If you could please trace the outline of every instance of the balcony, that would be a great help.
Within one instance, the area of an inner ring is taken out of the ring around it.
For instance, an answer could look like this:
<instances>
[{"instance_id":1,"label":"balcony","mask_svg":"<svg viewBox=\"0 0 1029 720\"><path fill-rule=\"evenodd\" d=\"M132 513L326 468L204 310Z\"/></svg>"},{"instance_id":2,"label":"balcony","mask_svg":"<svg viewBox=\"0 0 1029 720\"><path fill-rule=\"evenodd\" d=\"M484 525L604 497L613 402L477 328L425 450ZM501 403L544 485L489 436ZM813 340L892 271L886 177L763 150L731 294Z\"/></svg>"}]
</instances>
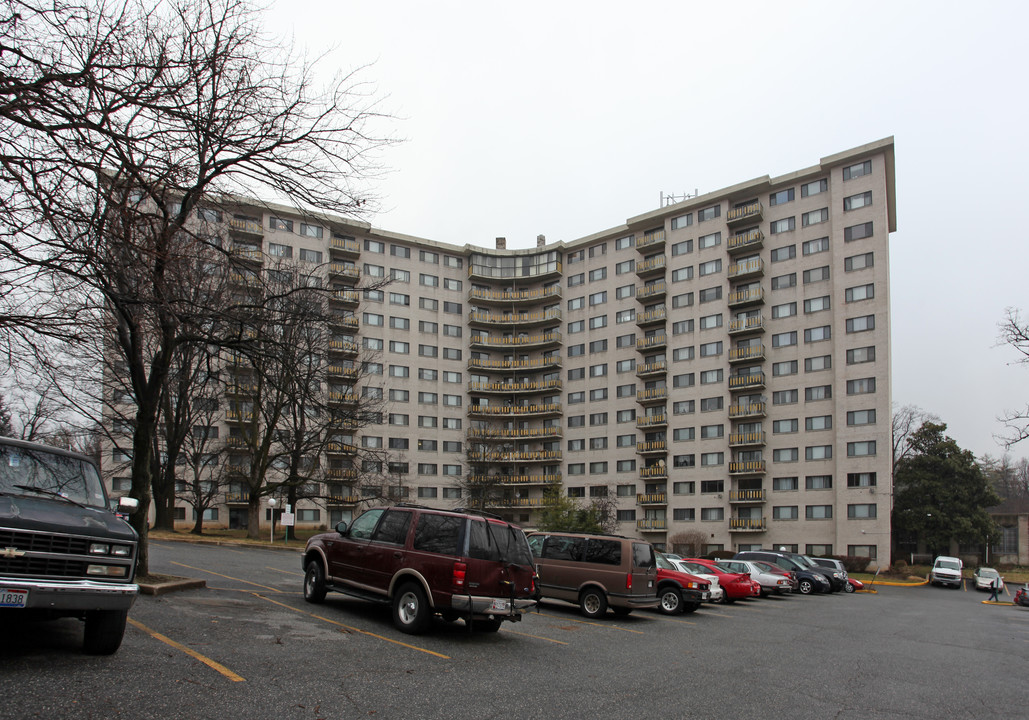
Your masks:
<instances>
[{"instance_id":1,"label":"balcony","mask_svg":"<svg viewBox=\"0 0 1029 720\"><path fill-rule=\"evenodd\" d=\"M729 377L729 390L732 392L737 392L761 389L765 388L765 374L762 372L743 375L734 375Z\"/></svg>"},{"instance_id":2,"label":"balcony","mask_svg":"<svg viewBox=\"0 0 1029 720\"><path fill-rule=\"evenodd\" d=\"M328 319L329 324L340 329L351 332L357 332L360 327L360 319L355 315L347 315L336 313L330 313Z\"/></svg>"},{"instance_id":3,"label":"balcony","mask_svg":"<svg viewBox=\"0 0 1029 720\"><path fill-rule=\"evenodd\" d=\"M352 480L357 478L358 473L356 468L328 468L326 471L326 477L333 479L348 479Z\"/></svg>"},{"instance_id":4,"label":"balcony","mask_svg":"<svg viewBox=\"0 0 1029 720\"><path fill-rule=\"evenodd\" d=\"M763 430L758 432L736 433L729 434L729 447L762 446L766 444L766 434Z\"/></svg>"},{"instance_id":5,"label":"balcony","mask_svg":"<svg viewBox=\"0 0 1029 720\"><path fill-rule=\"evenodd\" d=\"M351 264L340 262L330 262L328 269L329 278L337 277L356 282L360 280L360 271L358 267Z\"/></svg>"},{"instance_id":6,"label":"balcony","mask_svg":"<svg viewBox=\"0 0 1029 720\"><path fill-rule=\"evenodd\" d=\"M506 313L500 314L479 310L470 310L468 319L469 323L474 324L504 326L521 326L525 327L535 325L560 322L562 315L560 309L552 308L551 309L520 313Z\"/></svg>"},{"instance_id":7,"label":"balcony","mask_svg":"<svg viewBox=\"0 0 1029 720\"><path fill-rule=\"evenodd\" d=\"M507 336L473 335L470 339L470 344L474 347L480 347L488 349L505 350L536 348L558 345L562 342L562 333L556 329L531 335Z\"/></svg>"},{"instance_id":8,"label":"balcony","mask_svg":"<svg viewBox=\"0 0 1029 720\"><path fill-rule=\"evenodd\" d=\"M348 355L357 355L359 347L356 341L336 338L330 338L328 344L330 353L334 353Z\"/></svg>"},{"instance_id":9,"label":"balcony","mask_svg":"<svg viewBox=\"0 0 1029 720\"><path fill-rule=\"evenodd\" d=\"M764 303L764 289L760 287L752 288L730 292L727 299L728 306L732 308L761 303Z\"/></svg>"},{"instance_id":10,"label":"balcony","mask_svg":"<svg viewBox=\"0 0 1029 720\"><path fill-rule=\"evenodd\" d=\"M227 447L240 449L244 449L248 447L247 439L244 437L231 435L226 438L225 443Z\"/></svg>"},{"instance_id":11,"label":"balcony","mask_svg":"<svg viewBox=\"0 0 1029 720\"><path fill-rule=\"evenodd\" d=\"M254 418L254 412L251 410L247 411L243 411L235 409L230 409L226 411L226 419L230 421L241 422L251 422Z\"/></svg>"},{"instance_id":12,"label":"balcony","mask_svg":"<svg viewBox=\"0 0 1029 720\"><path fill-rule=\"evenodd\" d=\"M546 486L560 483L562 478L561 474L556 474L503 475L472 475L467 477L467 481L472 484L489 485L489 484L512 485L526 486L535 485L541 485Z\"/></svg>"},{"instance_id":13,"label":"balcony","mask_svg":"<svg viewBox=\"0 0 1029 720\"><path fill-rule=\"evenodd\" d=\"M560 461L563 453L559 450L522 451L479 451L473 450L468 453L469 461L474 462L503 463L542 462L549 462Z\"/></svg>"},{"instance_id":14,"label":"balcony","mask_svg":"<svg viewBox=\"0 0 1029 720\"><path fill-rule=\"evenodd\" d=\"M233 245L230 250L230 254L233 259L259 263L263 263L263 254L260 249L243 245Z\"/></svg>"},{"instance_id":15,"label":"balcony","mask_svg":"<svg viewBox=\"0 0 1029 720\"><path fill-rule=\"evenodd\" d=\"M562 413L562 405L558 403L539 403L527 405L473 405L468 408L468 415L475 417L497 417L501 418L516 417L546 417L557 416Z\"/></svg>"},{"instance_id":16,"label":"balcony","mask_svg":"<svg viewBox=\"0 0 1029 720\"><path fill-rule=\"evenodd\" d=\"M766 473L766 462L763 460L753 460L749 461L729 461L729 474L733 476L760 475Z\"/></svg>"},{"instance_id":17,"label":"balcony","mask_svg":"<svg viewBox=\"0 0 1029 720\"><path fill-rule=\"evenodd\" d=\"M639 477L641 481L656 480L666 480L668 476L667 468L663 463L656 465L641 468L639 472Z\"/></svg>"},{"instance_id":18,"label":"balcony","mask_svg":"<svg viewBox=\"0 0 1029 720\"><path fill-rule=\"evenodd\" d=\"M636 366L636 371L637 377L642 378L652 377L660 375L664 375L667 371L667 361L657 361Z\"/></svg>"},{"instance_id":19,"label":"balcony","mask_svg":"<svg viewBox=\"0 0 1029 720\"><path fill-rule=\"evenodd\" d=\"M662 281L644 285L636 290L636 300L643 302L663 298L667 292L667 283L663 280Z\"/></svg>"},{"instance_id":20,"label":"balcony","mask_svg":"<svg viewBox=\"0 0 1029 720\"><path fill-rule=\"evenodd\" d=\"M636 346L637 350L643 352L664 347L667 345L667 336L665 333L659 334L636 339Z\"/></svg>"},{"instance_id":21,"label":"balcony","mask_svg":"<svg viewBox=\"0 0 1029 720\"><path fill-rule=\"evenodd\" d=\"M537 358L533 358L526 360L486 360L470 358L468 362L469 369L490 372L526 372L541 371L559 368L562 361L559 355L554 354Z\"/></svg>"},{"instance_id":22,"label":"balcony","mask_svg":"<svg viewBox=\"0 0 1029 720\"><path fill-rule=\"evenodd\" d=\"M752 346L731 348L728 355L728 359L730 363L753 361L763 361L765 358L765 348L763 344L760 344Z\"/></svg>"},{"instance_id":23,"label":"balcony","mask_svg":"<svg viewBox=\"0 0 1029 720\"><path fill-rule=\"evenodd\" d=\"M656 388L651 388L637 391L637 402L644 405L657 403L666 401L668 397L668 391L667 387L660 387Z\"/></svg>"},{"instance_id":24,"label":"balcony","mask_svg":"<svg viewBox=\"0 0 1029 720\"><path fill-rule=\"evenodd\" d=\"M361 251L360 243L356 239L349 237L334 237L330 239L329 249L334 253L340 253L353 256L359 255Z\"/></svg>"},{"instance_id":25,"label":"balcony","mask_svg":"<svg viewBox=\"0 0 1029 720\"><path fill-rule=\"evenodd\" d=\"M225 502L228 504L249 504L250 492L248 491L242 491L240 492L229 492L225 494Z\"/></svg>"},{"instance_id":26,"label":"balcony","mask_svg":"<svg viewBox=\"0 0 1029 720\"><path fill-rule=\"evenodd\" d=\"M330 299L334 302L349 305L357 305L360 301L360 291L353 288L339 288L333 290L330 295Z\"/></svg>"},{"instance_id":27,"label":"balcony","mask_svg":"<svg viewBox=\"0 0 1029 720\"><path fill-rule=\"evenodd\" d=\"M546 440L559 438L563 435L560 427L537 427L535 428L503 428L469 429L467 433L467 438L474 441L493 440L520 440L541 439Z\"/></svg>"},{"instance_id":28,"label":"balcony","mask_svg":"<svg viewBox=\"0 0 1029 720\"><path fill-rule=\"evenodd\" d=\"M660 255L637 263L635 267L637 276L642 277L664 273L667 262L666 256Z\"/></svg>"},{"instance_id":29,"label":"balcony","mask_svg":"<svg viewBox=\"0 0 1029 720\"><path fill-rule=\"evenodd\" d=\"M659 415L646 415L636 418L636 428L643 430L667 426L668 422L667 415L663 413Z\"/></svg>"},{"instance_id":30,"label":"balcony","mask_svg":"<svg viewBox=\"0 0 1029 720\"><path fill-rule=\"evenodd\" d=\"M357 405L359 401L359 398L357 394L351 391L330 390L328 393L328 400L330 405L345 405L350 406Z\"/></svg>"},{"instance_id":31,"label":"balcony","mask_svg":"<svg viewBox=\"0 0 1029 720\"><path fill-rule=\"evenodd\" d=\"M757 402L759 403L738 404L729 406L728 414L730 419L762 418L766 416L766 402Z\"/></svg>"},{"instance_id":32,"label":"balcony","mask_svg":"<svg viewBox=\"0 0 1029 720\"><path fill-rule=\"evenodd\" d=\"M350 495L345 496L343 495L331 495L326 498L327 504L331 506L346 505L355 505L361 501L361 497Z\"/></svg>"},{"instance_id":33,"label":"balcony","mask_svg":"<svg viewBox=\"0 0 1029 720\"><path fill-rule=\"evenodd\" d=\"M756 201L746 205L730 209L726 217L727 224L731 226L739 223L748 222L755 222L761 219L763 211L763 207L761 201Z\"/></svg>"},{"instance_id":34,"label":"balcony","mask_svg":"<svg viewBox=\"0 0 1029 720\"><path fill-rule=\"evenodd\" d=\"M742 318L735 318L730 321L728 328L729 335L739 335L754 332L764 332L763 316L758 315Z\"/></svg>"},{"instance_id":35,"label":"balcony","mask_svg":"<svg viewBox=\"0 0 1029 720\"><path fill-rule=\"evenodd\" d=\"M664 532L667 528L666 519L657 519L649 518L637 520L637 531Z\"/></svg>"},{"instance_id":36,"label":"balcony","mask_svg":"<svg viewBox=\"0 0 1029 720\"><path fill-rule=\"evenodd\" d=\"M666 308L663 307L636 314L636 323L639 327L653 324L664 323L667 316L667 312Z\"/></svg>"},{"instance_id":37,"label":"balcony","mask_svg":"<svg viewBox=\"0 0 1029 720\"><path fill-rule=\"evenodd\" d=\"M667 504L667 493L663 492L659 493L637 494L637 505L663 505Z\"/></svg>"},{"instance_id":38,"label":"balcony","mask_svg":"<svg viewBox=\"0 0 1029 720\"><path fill-rule=\"evenodd\" d=\"M731 517L730 519L729 532L763 532L767 531L766 522L764 518L757 518L759 519Z\"/></svg>"},{"instance_id":39,"label":"balcony","mask_svg":"<svg viewBox=\"0 0 1029 720\"><path fill-rule=\"evenodd\" d=\"M645 233L643 237L637 240L635 245L637 249L641 251L660 247L665 243L666 237L664 229L657 231Z\"/></svg>"},{"instance_id":40,"label":"balcony","mask_svg":"<svg viewBox=\"0 0 1029 720\"><path fill-rule=\"evenodd\" d=\"M250 235L263 236L264 233L260 218L236 215L228 220L229 229L233 232Z\"/></svg>"},{"instance_id":41,"label":"balcony","mask_svg":"<svg viewBox=\"0 0 1029 720\"><path fill-rule=\"evenodd\" d=\"M636 453L641 455L662 454L667 453L667 440L653 440L655 441L639 442L636 443Z\"/></svg>"},{"instance_id":42,"label":"balcony","mask_svg":"<svg viewBox=\"0 0 1029 720\"><path fill-rule=\"evenodd\" d=\"M358 449L355 444L331 441L326 444L325 449L327 454L339 454L352 455L357 453Z\"/></svg>"},{"instance_id":43,"label":"balcony","mask_svg":"<svg viewBox=\"0 0 1029 720\"><path fill-rule=\"evenodd\" d=\"M523 265L519 263L517 267L513 264L503 267L497 267L475 263L469 263L468 270L468 277L496 283L509 283L515 280L528 281L543 280L561 275L563 269L561 260L541 260L537 258L537 262L532 265ZM499 258L503 260L516 260L521 258Z\"/></svg>"},{"instance_id":44,"label":"balcony","mask_svg":"<svg viewBox=\"0 0 1029 720\"><path fill-rule=\"evenodd\" d=\"M730 503L763 503L766 499L764 489L747 489L745 490L734 490L729 492L729 499Z\"/></svg>"},{"instance_id":45,"label":"balcony","mask_svg":"<svg viewBox=\"0 0 1029 720\"><path fill-rule=\"evenodd\" d=\"M506 289L500 290L472 288L469 293L469 300L482 303L498 303L502 304L523 303L532 303L561 298L562 293L560 285L555 285L546 288L526 289Z\"/></svg>"},{"instance_id":46,"label":"balcony","mask_svg":"<svg viewBox=\"0 0 1029 720\"><path fill-rule=\"evenodd\" d=\"M225 393L228 395L237 395L248 396L253 395L258 392L258 387L257 383L241 382L230 382L225 385Z\"/></svg>"},{"instance_id":47,"label":"balcony","mask_svg":"<svg viewBox=\"0 0 1029 720\"><path fill-rule=\"evenodd\" d=\"M500 498L492 501L493 507L506 508L531 508L544 507L555 504L556 500L551 497L514 497L510 498Z\"/></svg>"},{"instance_id":48,"label":"balcony","mask_svg":"<svg viewBox=\"0 0 1029 720\"><path fill-rule=\"evenodd\" d=\"M763 246L763 232L759 229L756 228L746 231L730 236L727 242L727 251L731 254L761 249Z\"/></svg>"},{"instance_id":49,"label":"balcony","mask_svg":"<svg viewBox=\"0 0 1029 720\"><path fill-rule=\"evenodd\" d=\"M336 377L341 377L348 380L353 381L359 377L360 372L359 367L336 364L331 364L326 367L326 371L329 376Z\"/></svg>"},{"instance_id":50,"label":"balcony","mask_svg":"<svg viewBox=\"0 0 1029 720\"><path fill-rule=\"evenodd\" d=\"M764 272L764 261L760 258L752 258L741 262L730 264L727 269L727 277L731 280L738 280L746 278L763 276Z\"/></svg>"},{"instance_id":51,"label":"balcony","mask_svg":"<svg viewBox=\"0 0 1029 720\"><path fill-rule=\"evenodd\" d=\"M562 387L562 382L559 378L541 381L512 381L506 380L491 382L481 382L473 381L468 383L468 389L469 393L493 394L525 394L556 391L560 391Z\"/></svg>"}]
</instances>

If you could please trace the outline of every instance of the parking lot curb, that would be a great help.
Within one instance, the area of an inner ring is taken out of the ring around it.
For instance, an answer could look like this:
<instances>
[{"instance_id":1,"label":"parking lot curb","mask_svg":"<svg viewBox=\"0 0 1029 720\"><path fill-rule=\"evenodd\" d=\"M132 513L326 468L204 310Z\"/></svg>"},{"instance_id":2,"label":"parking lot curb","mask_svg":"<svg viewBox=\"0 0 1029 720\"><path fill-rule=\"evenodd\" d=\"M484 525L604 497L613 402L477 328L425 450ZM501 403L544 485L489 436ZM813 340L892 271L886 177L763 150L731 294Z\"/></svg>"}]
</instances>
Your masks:
<instances>
[{"instance_id":1,"label":"parking lot curb","mask_svg":"<svg viewBox=\"0 0 1029 720\"><path fill-rule=\"evenodd\" d=\"M918 582L900 582L878 581L874 584L881 585L899 587L918 587L927 585L929 581L927 580L923 580Z\"/></svg>"},{"instance_id":2,"label":"parking lot curb","mask_svg":"<svg viewBox=\"0 0 1029 720\"><path fill-rule=\"evenodd\" d=\"M270 549L280 551L290 551L298 553L303 553L303 548L294 547L283 545L278 545L266 542L240 542L221 540L212 538L179 536L173 537L163 536L150 536L150 539L159 541L182 542L203 545L207 545L227 547L239 547L263 549Z\"/></svg>"},{"instance_id":3,"label":"parking lot curb","mask_svg":"<svg viewBox=\"0 0 1029 720\"><path fill-rule=\"evenodd\" d=\"M138 583L141 594L155 596L177 591L206 588L206 581L201 579L181 578L175 578L175 579L152 583L142 582Z\"/></svg>"}]
</instances>

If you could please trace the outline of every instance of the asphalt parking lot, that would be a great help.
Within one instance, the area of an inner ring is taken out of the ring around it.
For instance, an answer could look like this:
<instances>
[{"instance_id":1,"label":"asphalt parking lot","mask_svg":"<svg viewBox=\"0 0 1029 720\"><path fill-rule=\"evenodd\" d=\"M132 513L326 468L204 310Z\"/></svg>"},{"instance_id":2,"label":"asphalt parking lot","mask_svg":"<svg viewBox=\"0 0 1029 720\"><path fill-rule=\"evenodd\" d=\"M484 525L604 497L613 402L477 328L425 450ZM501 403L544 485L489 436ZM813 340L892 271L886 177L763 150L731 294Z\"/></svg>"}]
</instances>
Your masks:
<instances>
[{"instance_id":1,"label":"asphalt parking lot","mask_svg":"<svg viewBox=\"0 0 1029 720\"><path fill-rule=\"evenodd\" d=\"M435 623L428 635L411 637L394 630L388 609L333 594L319 607L303 602L299 554L285 551L156 542L151 545L151 571L206 579L208 588L137 599L121 650L111 658L81 655L81 624L73 619L35 625L3 623L0 647L0 718L501 718L748 717L853 718L1026 716L1025 668L1029 666L1029 609L981 604L986 594L969 590L882 587L877 594L780 597L705 607L691 615L671 618L647 611L599 622L584 621L573 607L551 603L495 634L470 634L461 623Z\"/></svg>"}]
</instances>

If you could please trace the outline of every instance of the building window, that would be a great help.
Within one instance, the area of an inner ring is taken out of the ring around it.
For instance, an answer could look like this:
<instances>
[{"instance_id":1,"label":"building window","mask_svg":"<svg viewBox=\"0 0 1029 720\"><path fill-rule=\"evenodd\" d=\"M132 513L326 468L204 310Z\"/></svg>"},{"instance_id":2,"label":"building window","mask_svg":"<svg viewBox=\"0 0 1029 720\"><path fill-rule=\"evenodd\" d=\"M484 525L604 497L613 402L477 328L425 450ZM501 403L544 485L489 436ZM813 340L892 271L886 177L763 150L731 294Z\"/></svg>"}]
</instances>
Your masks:
<instances>
[{"instance_id":1,"label":"building window","mask_svg":"<svg viewBox=\"0 0 1029 720\"><path fill-rule=\"evenodd\" d=\"M798 506L773 506L773 520L797 520L799 516Z\"/></svg>"},{"instance_id":2,"label":"building window","mask_svg":"<svg viewBox=\"0 0 1029 720\"><path fill-rule=\"evenodd\" d=\"M872 362L875 360L875 346L867 346L858 348L848 349L846 356L848 365Z\"/></svg>"},{"instance_id":3,"label":"building window","mask_svg":"<svg viewBox=\"0 0 1029 720\"><path fill-rule=\"evenodd\" d=\"M680 481L673 483L673 494L678 495L691 495L695 494L695 481Z\"/></svg>"},{"instance_id":4,"label":"building window","mask_svg":"<svg viewBox=\"0 0 1029 720\"><path fill-rule=\"evenodd\" d=\"M724 452L713 452L711 453L705 453L701 454L701 467L707 467L720 466L724 464Z\"/></svg>"},{"instance_id":5,"label":"building window","mask_svg":"<svg viewBox=\"0 0 1029 720\"><path fill-rule=\"evenodd\" d=\"M866 409L868 410L847 411L847 426L858 426L876 424L876 409Z\"/></svg>"},{"instance_id":6,"label":"building window","mask_svg":"<svg viewBox=\"0 0 1029 720\"><path fill-rule=\"evenodd\" d=\"M801 196L806 197L813 196L827 191L828 183L827 179L824 178L801 185Z\"/></svg>"},{"instance_id":7,"label":"building window","mask_svg":"<svg viewBox=\"0 0 1029 720\"><path fill-rule=\"evenodd\" d=\"M693 219L692 212L672 219L670 225L672 230L682 229L693 225Z\"/></svg>"},{"instance_id":8,"label":"building window","mask_svg":"<svg viewBox=\"0 0 1029 720\"><path fill-rule=\"evenodd\" d=\"M625 236L627 237L620 238L615 241L615 246L616 250L623 250L628 249L634 246L635 239L634 236Z\"/></svg>"},{"instance_id":9,"label":"building window","mask_svg":"<svg viewBox=\"0 0 1029 720\"><path fill-rule=\"evenodd\" d=\"M846 321L846 333L855 333L873 330L875 327L874 315L868 315L854 318L848 318Z\"/></svg>"},{"instance_id":10,"label":"building window","mask_svg":"<svg viewBox=\"0 0 1029 720\"><path fill-rule=\"evenodd\" d=\"M689 373L687 374L681 374L673 376L673 388L679 388L692 387L695 383L695 373Z\"/></svg>"},{"instance_id":11,"label":"building window","mask_svg":"<svg viewBox=\"0 0 1029 720\"><path fill-rule=\"evenodd\" d=\"M877 478L875 472L864 472L860 473L848 473L847 478L847 487L852 488L875 487Z\"/></svg>"},{"instance_id":12,"label":"building window","mask_svg":"<svg viewBox=\"0 0 1029 720\"><path fill-rule=\"evenodd\" d=\"M794 491L798 490L799 486L797 477L778 477L773 479L773 491Z\"/></svg>"},{"instance_id":13,"label":"building window","mask_svg":"<svg viewBox=\"0 0 1029 720\"><path fill-rule=\"evenodd\" d=\"M724 521L724 508L720 507L716 507L712 508L701 508L701 520L710 522L715 521Z\"/></svg>"},{"instance_id":14,"label":"building window","mask_svg":"<svg viewBox=\"0 0 1029 720\"><path fill-rule=\"evenodd\" d=\"M809 520L815 520L832 519L832 505L808 505L805 509L805 517Z\"/></svg>"},{"instance_id":15,"label":"building window","mask_svg":"<svg viewBox=\"0 0 1029 720\"><path fill-rule=\"evenodd\" d=\"M877 517L877 505L873 503L867 504L848 504L847 509L847 515L848 519L872 519Z\"/></svg>"},{"instance_id":16,"label":"building window","mask_svg":"<svg viewBox=\"0 0 1029 720\"><path fill-rule=\"evenodd\" d=\"M698 247L701 250L718 246L721 242L721 232L716 232L701 236L697 239Z\"/></svg>"},{"instance_id":17,"label":"building window","mask_svg":"<svg viewBox=\"0 0 1029 720\"><path fill-rule=\"evenodd\" d=\"M689 346L687 347L677 348L673 350L672 356L674 362L693 360L695 351L694 346Z\"/></svg>"},{"instance_id":18,"label":"building window","mask_svg":"<svg viewBox=\"0 0 1029 720\"><path fill-rule=\"evenodd\" d=\"M774 334L772 337L772 344L773 348L792 346L797 344L797 331L789 331L789 332Z\"/></svg>"},{"instance_id":19,"label":"building window","mask_svg":"<svg viewBox=\"0 0 1029 720\"><path fill-rule=\"evenodd\" d=\"M809 446L805 448L805 460L810 461L826 460L832 458L832 445L820 445L818 446Z\"/></svg>"},{"instance_id":20,"label":"building window","mask_svg":"<svg viewBox=\"0 0 1029 720\"><path fill-rule=\"evenodd\" d=\"M866 284L847 288L845 291L845 301L848 303L861 301L874 298L874 284Z\"/></svg>"},{"instance_id":21,"label":"building window","mask_svg":"<svg viewBox=\"0 0 1029 720\"><path fill-rule=\"evenodd\" d=\"M875 377L851 380L847 381L847 395L868 394L875 392Z\"/></svg>"},{"instance_id":22,"label":"building window","mask_svg":"<svg viewBox=\"0 0 1029 720\"><path fill-rule=\"evenodd\" d=\"M722 295L722 286L715 286L717 287L707 288L699 291L699 301L701 304L721 299Z\"/></svg>"},{"instance_id":23,"label":"building window","mask_svg":"<svg viewBox=\"0 0 1029 720\"><path fill-rule=\"evenodd\" d=\"M849 166L843 168L843 180L847 181L870 174L872 170L872 165L871 160L866 160L866 161Z\"/></svg>"},{"instance_id":24,"label":"building window","mask_svg":"<svg viewBox=\"0 0 1029 720\"><path fill-rule=\"evenodd\" d=\"M826 222L829 220L829 213L828 208L823 208L821 209L807 212L802 214L802 226L805 227Z\"/></svg>"},{"instance_id":25,"label":"building window","mask_svg":"<svg viewBox=\"0 0 1029 720\"><path fill-rule=\"evenodd\" d=\"M723 369L720 368L716 369L705 371L700 374L700 382L702 385L719 383L723 381Z\"/></svg>"},{"instance_id":26,"label":"building window","mask_svg":"<svg viewBox=\"0 0 1029 720\"><path fill-rule=\"evenodd\" d=\"M829 237L824 237L808 241L805 241L802 245L802 251L805 256L829 251Z\"/></svg>"},{"instance_id":27,"label":"building window","mask_svg":"<svg viewBox=\"0 0 1029 720\"><path fill-rule=\"evenodd\" d=\"M790 188L776 192L771 193L769 197L769 206L775 206L794 201L794 188Z\"/></svg>"},{"instance_id":28,"label":"building window","mask_svg":"<svg viewBox=\"0 0 1029 720\"><path fill-rule=\"evenodd\" d=\"M831 326L827 325L818 327L805 329L804 334L805 343L814 343L829 340L831 337Z\"/></svg>"},{"instance_id":29,"label":"building window","mask_svg":"<svg viewBox=\"0 0 1029 720\"><path fill-rule=\"evenodd\" d=\"M873 235L873 222L867 222L854 226L846 227L844 231L844 237L846 242L862 239Z\"/></svg>"},{"instance_id":30,"label":"building window","mask_svg":"<svg viewBox=\"0 0 1029 720\"><path fill-rule=\"evenodd\" d=\"M704 316L700 318L700 330L706 330L722 327L722 314L714 314L712 315Z\"/></svg>"},{"instance_id":31,"label":"building window","mask_svg":"<svg viewBox=\"0 0 1029 720\"><path fill-rule=\"evenodd\" d=\"M812 402L831 398L831 385L819 386L809 387L805 389L805 402Z\"/></svg>"},{"instance_id":32,"label":"building window","mask_svg":"<svg viewBox=\"0 0 1029 720\"><path fill-rule=\"evenodd\" d=\"M695 438L695 428L690 427L688 428L677 428L673 429L673 441L678 442L682 442L693 441Z\"/></svg>"},{"instance_id":33,"label":"building window","mask_svg":"<svg viewBox=\"0 0 1029 720\"><path fill-rule=\"evenodd\" d=\"M390 255L393 256L407 259L410 258L410 248L402 246L396 245L390 245Z\"/></svg>"},{"instance_id":34,"label":"building window","mask_svg":"<svg viewBox=\"0 0 1029 720\"><path fill-rule=\"evenodd\" d=\"M798 419L786 419L773 421L773 434L790 434L798 432L799 424Z\"/></svg>"},{"instance_id":35,"label":"building window","mask_svg":"<svg viewBox=\"0 0 1029 720\"><path fill-rule=\"evenodd\" d=\"M699 276L704 276L720 272L722 268L722 263L721 259L718 259L699 264Z\"/></svg>"},{"instance_id":36,"label":"building window","mask_svg":"<svg viewBox=\"0 0 1029 720\"><path fill-rule=\"evenodd\" d=\"M820 431L832 429L832 415L824 415L822 416L813 416L805 418L805 431Z\"/></svg>"},{"instance_id":37,"label":"building window","mask_svg":"<svg viewBox=\"0 0 1029 720\"><path fill-rule=\"evenodd\" d=\"M845 258L845 271L849 272L863 269L871 267L874 265L874 260L873 253L869 252L864 254L849 257Z\"/></svg>"},{"instance_id":38,"label":"building window","mask_svg":"<svg viewBox=\"0 0 1029 720\"><path fill-rule=\"evenodd\" d=\"M795 216L788 217L773 221L770 224L770 234L777 234L794 230L795 228ZM773 263L775 260L773 254Z\"/></svg>"},{"instance_id":39,"label":"building window","mask_svg":"<svg viewBox=\"0 0 1029 720\"><path fill-rule=\"evenodd\" d=\"M796 388L791 390L776 391L772 393L773 405L782 405L795 404L799 402L799 392Z\"/></svg>"},{"instance_id":40,"label":"building window","mask_svg":"<svg viewBox=\"0 0 1029 720\"><path fill-rule=\"evenodd\" d=\"M872 204L872 191L867 191L855 195L844 197L844 211L848 211L855 210L862 207L868 206Z\"/></svg>"},{"instance_id":41,"label":"building window","mask_svg":"<svg viewBox=\"0 0 1029 720\"><path fill-rule=\"evenodd\" d=\"M789 274L773 277L771 281L772 290L777 290L791 288L796 286L796 273L789 273Z\"/></svg>"},{"instance_id":42,"label":"building window","mask_svg":"<svg viewBox=\"0 0 1029 720\"><path fill-rule=\"evenodd\" d=\"M799 448L781 448L773 450L773 463L790 463L797 462L799 458Z\"/></svg>"},{"instance_id":43,"label":"building window","mask_svg":"<svg viewBox=\"0 0 1029 720\"><path fill-rule=\"evenodd\" d=\"M607 315L600 315L602 316L591 317L589 321L589 328L592 330L599 329L607 326Z\"/></svg>"},{"instance_id":44,"label":"building window","mask_svg":"<svg viewBox=\"0 0 1029 720\"><path fill-rule=\"evenodd\" d=\"M875 560L877 557L877 546L873 545L848 545L847 553L849 556L860 557L865 557L871 560Z\"/></svg>"},{"instance_id":45,"label":"building window","mask_svg":"<svg viewBox=\"0 0 1029 720\"><path fill-rule=\"evenodd\" d=\"M697 214L698 218L698 222L703 222L720 217L720 205L715 205L699 210Z\"/></svg>"},{"instance_id":46,"label":"building window","mask_svg":"<svg viewBox=\"0 0 1029 720\"><path fill-rule=\"evenodd\" d=\"M847 442L847 457L857 457L872 456L876 455L876 441L862 441L858 442Z\"/></svg>"},{"instance_id":47,"label":"building window","mask_svg":"<svg viewBox=\"0 0 1029 720\"><path fill-rule=\"evenodd\" d=\"M832 489L832 475L815 475L805 477L805 490L825 490Z\"/></svg>"},{"instance_id":48,"label":"building window","mask_svg":"<svg viewBox=\"0 0 1029 720\"><path fill-rule=\"evenodd\" d=\"M600 281L606 279L607 275L607 267L603 267L589 271L589 281L591 282Z\"/></svg>"}]
</instances>

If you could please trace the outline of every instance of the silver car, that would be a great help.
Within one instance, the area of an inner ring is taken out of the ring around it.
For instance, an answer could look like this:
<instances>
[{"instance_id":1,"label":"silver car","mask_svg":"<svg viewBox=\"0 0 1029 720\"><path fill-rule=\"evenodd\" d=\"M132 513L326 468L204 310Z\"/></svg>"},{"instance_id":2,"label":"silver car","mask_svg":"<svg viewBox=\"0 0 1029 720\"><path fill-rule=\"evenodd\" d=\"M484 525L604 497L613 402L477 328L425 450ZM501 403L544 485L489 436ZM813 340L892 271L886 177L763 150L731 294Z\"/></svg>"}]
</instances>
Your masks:
<instances>
[{"instance_id":1,"label":"silver car","mask_svg":"<svg viewBox=\"0 0 1029 720\"><path fill-rule=\"evenodd\" d=\"M792 592L792 586L789 578L783 575L770 572L753 561L741 560L721 560L720 563L734 572L749 574L751 578L761 586L761 596L765 597L772 593L785 594Z\"/></svg>"}]
</instances>

